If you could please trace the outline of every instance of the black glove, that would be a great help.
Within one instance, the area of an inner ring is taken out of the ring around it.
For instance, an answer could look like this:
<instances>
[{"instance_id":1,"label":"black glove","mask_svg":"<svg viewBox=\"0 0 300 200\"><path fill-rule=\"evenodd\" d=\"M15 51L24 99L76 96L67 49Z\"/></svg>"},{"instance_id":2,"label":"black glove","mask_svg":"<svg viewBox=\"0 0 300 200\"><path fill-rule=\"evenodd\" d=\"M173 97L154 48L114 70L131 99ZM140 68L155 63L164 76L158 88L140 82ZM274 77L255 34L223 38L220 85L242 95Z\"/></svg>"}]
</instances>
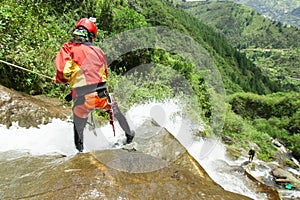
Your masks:
<instances>
[{"instance_id":1,"label":"black glove","mask_svg":"<svg viewBox=\"0 0 300 200\"><path fill-rule=\"evenodd\" d=\"M65 100L68 102L72 101L72 93L69 93L66 97L65 95Z\"/></svg>"}]
</instances>

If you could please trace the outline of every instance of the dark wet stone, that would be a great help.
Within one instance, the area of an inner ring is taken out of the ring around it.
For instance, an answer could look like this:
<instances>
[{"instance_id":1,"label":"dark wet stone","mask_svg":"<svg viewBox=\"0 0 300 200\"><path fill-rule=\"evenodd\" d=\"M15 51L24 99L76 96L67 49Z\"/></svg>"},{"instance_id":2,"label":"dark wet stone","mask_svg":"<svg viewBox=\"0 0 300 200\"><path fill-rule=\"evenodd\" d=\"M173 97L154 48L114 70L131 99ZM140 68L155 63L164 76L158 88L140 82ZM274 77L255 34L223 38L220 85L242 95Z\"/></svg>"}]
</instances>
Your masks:
<instances>
[{"instance_id":1,"label":"dark wet stone","mask_svg":"<svg viewBox=\"0 0 300 200\"><path fill-rule=\"evenodd\" d=\"M52 118L59 118L63 119L67 118L70 114L71 110L68 106L66 106L60 101L56 99L43 96L32 96L28 95L12 90L0 85L0 124L3 124L9 127L14 123L12 122L18 122L19 127L25 127L27 128L32 127L36 127L41 124L45 124L50 123Z\"/></svg>"}]
</instances>

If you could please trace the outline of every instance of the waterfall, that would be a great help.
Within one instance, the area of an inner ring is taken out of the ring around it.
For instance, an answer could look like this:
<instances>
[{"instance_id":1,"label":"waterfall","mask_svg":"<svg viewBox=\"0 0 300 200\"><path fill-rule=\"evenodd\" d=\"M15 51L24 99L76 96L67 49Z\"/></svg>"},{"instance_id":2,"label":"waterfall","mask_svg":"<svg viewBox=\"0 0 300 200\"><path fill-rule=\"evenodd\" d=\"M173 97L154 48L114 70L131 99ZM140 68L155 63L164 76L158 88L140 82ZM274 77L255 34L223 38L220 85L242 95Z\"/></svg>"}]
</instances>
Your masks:
<instances>
[{"instance_id":1,"label":"waterfall","mask_svg":"<svg viewBox=\"0 0 300 200\"><path fill-rule=\"evenodd\" d=\"M151 102L147 104L139 105L132 107L125 113L130 125L134 129L147 120L153 119L156 123L165 128L179 140L180 142L188 151L192 155L215 181L225 189L237 193L256 199L265 199L266 197L261 194L256 194L251 188L251 184L248 184L249 181L245 175L237 175L237 172L231 170L230 165L233 164L225 155L225 147L220 143L211 139L203 139L194 135L194 130L204 129L202 124L195 124L190 120L183 118L182 108L178 102L174 100L170 100L165 102ZM28 129L19 127L17 123L8 129L2 125L0 127L0 153L3 152L17 151L34 155L62 154L68 156L76 155L77 152L73 143L73 123L67 120L65 121L58 119L53 119L51 123L45 125L41 125L37 128L30 128ZM111 148L114 143L124 139L124 134L116 121L116 136L114 137L110 124L95 129L97 135L92 134L94 130L87 126L85 131L84 140L84 144L86 151L91 151ZM135 135L139 138L139 132ZM151 134L146 136L151 138Z\"/></svg>"}]
</instances>

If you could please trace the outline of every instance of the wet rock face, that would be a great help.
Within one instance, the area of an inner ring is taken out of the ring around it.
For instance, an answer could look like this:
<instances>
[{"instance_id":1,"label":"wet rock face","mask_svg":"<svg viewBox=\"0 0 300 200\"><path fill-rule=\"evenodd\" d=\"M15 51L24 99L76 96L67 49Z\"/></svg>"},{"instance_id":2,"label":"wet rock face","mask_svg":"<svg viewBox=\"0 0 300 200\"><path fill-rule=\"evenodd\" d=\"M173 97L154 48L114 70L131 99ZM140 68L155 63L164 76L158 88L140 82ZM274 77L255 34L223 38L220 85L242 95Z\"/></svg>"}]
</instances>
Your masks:
<instances>
[{"instance_id":1,"label":"wet rock face","mask_svg":"<svg viewBox=\"0 0 300 200\"><path fill-rule=\"evenodd\" d=\"M300 182L299 178L298 178L293 174L286 170L280 168L276 168L272 170L272 173L275 178L275 182L280 185L284 185L290 183L295 187L298 188L300 188Z\"/></svg>"},{"instance_id":2,"label":"wet rock face","mask_svg":"<svg viewBox=\"0 0 300 200\"><path fill-rule=\"evenodd\" d=\"M196 200L200 199L211 200L217 200L221 199L226 200L250 200L250 198L234 193L225 190L211 179L205 171L197 162L171 134L164 128L152 125L149 121L136 130L154 134L148 139L144 134L136 135L135 141L137 144L133 143L120 149L108 149L68 156L60 155L48 155L34 156L22 152L14 151L0 152L0 199L64 199L68 200L79 199L125 199L187 199Z\"/></svg>"},{"instance_id":3,"label":"wet rock face","mask_svg":"<svg viewBox=\"0 0 300 200\"><path fill-rule=\"evenodd\" d=\"M70 112L70 108L63 106L63 103L58 100L49 98L49 97L46 98L42 96L35 96L35 97L20 93L9 89L5 87L0 85L0 124L3 124L10 128L13 122L18 122L19 126L28 128L31 127L36 127L41 124L45 124L51 121L52 118L60 118L62 119L67 118Z\"/></svg>"},{"instance_id":4,"label":"wet rock face","mask_svg":"<svg viewBox=\"0 0 300 200\"><path fill-rule=\"evenodd\" d=\"M250 198L241 195L226 191L214 182L210 178L203 170L188 154L184 154L180 159L168 166L153 172L141 173L133 173L121 171L107 167L96 158L98 153L103 153L101 152L78 154L72 158L51 156L35 157L23 155L18 155L18 158L6 160L0 157L0 174L7 174L4 176L0 176L0 198L3 199L99 199L195 199L216 200L220 199L227 200L250 200ZM14 152L7 152L5 156L9 154ZM114 153L119 154L121 150ZM110 152L103 152L105 154Z\"/></svg>"}]
</instances>

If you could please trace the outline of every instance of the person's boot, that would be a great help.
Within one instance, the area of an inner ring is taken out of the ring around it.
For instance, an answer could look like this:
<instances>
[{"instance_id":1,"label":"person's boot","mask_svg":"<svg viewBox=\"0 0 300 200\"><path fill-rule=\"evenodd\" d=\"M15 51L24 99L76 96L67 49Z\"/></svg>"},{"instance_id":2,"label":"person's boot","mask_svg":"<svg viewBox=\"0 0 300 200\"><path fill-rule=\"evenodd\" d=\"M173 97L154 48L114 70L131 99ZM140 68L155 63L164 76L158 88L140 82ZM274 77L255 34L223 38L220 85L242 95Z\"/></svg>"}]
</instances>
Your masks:
<instances>
[{"instance_id":1,"label":"person's boot","mask_svg":"<svg viewBox=\"0 0 300 200\"><path fill-rule=\"evenodd\" d=\"M135 133L133 130L129 133L131 134L127 133L125 133L126 139L126 144L130 144L132 141L135 135Z\"/></svg>"},{"instance_id":2,"label":"person's boot","mask_svg":"<svg viewBox=\"0 0 300 200\"><path fill-rule=\"evenodd\" d=\"M126 144L130 144L132 141L135 135L135 133L134 131L130 129L129 125L125 117L119 108L116 102L115 101L112 105L112 110L113 108L114 115L117 119L122 129L124 130L126 138Z\"/></svg>"},{"instance_id":3,"label":"person's boot","mask_svg":"<svg viewBox=\"0 0 300 200\"><path fill-rule=\"evenodd\" d=\"M78 142L75 144L76 148L79 152L82 152L83 150L83 144L80 140L80 142Z\"/></svg>"},{"instance_id":4,"label":"person's boot","mask_svg":"<svg viewBox=\"0 0 300 200\"><path fill-rule=\"evenodd\" d=\"M75 115L73 117L75 118L73 119L74 125L74 140L76 149L80 152L82 152L84 148L83 147L83 133L85 126L87 122L87 118L80 118Z\"/></svg>"}]
</instances>

